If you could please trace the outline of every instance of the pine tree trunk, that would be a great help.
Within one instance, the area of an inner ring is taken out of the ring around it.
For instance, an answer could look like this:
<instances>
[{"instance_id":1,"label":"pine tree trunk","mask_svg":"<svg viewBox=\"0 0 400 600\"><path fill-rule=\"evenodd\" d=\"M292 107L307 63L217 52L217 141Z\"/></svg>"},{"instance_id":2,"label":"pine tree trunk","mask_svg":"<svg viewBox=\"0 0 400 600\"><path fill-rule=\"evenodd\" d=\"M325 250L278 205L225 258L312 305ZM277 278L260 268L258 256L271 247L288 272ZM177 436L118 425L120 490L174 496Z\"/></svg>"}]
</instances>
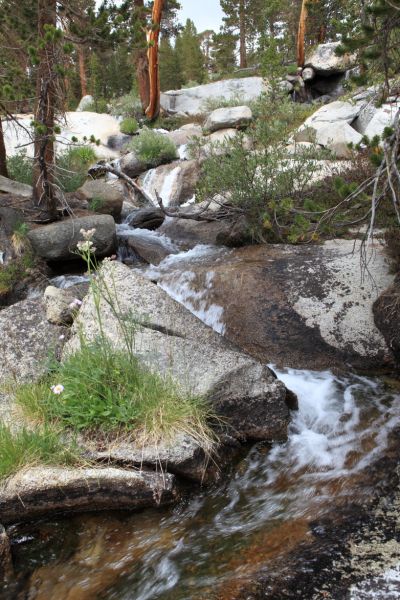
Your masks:
<instances>
[{"instance_id":1,"label":"pine tree trunk","mask_svg":"<svg viewBox=\"0 0 400 600\"><path fill-rule=\"evenodd\" d=\"M240 0L239 7L239 21L240 43L240 68L247 68L247 60L246 39L246 28L245 13L245 9L244 0Z\"/></svg>"},{"instance_id":2,"label":"pine tree trunk","mask_svg":"<svg viewBox=\"0 0 400 600\"><path fill-rule=\"evenodd\" d=\"M85 61L85 52L84 48L82 44L78 44L77 50L78 52L79 69L79 73L81 89L81 97L88 95L87 84L86 68Z\"/></svg>"},{"instance_id":3,"label":"pine tree trunk","mask_svg":"<svg viewBox=\"0 0 400 600\"><path fill-rule=\"evenodd\" d=\"M150 102L150 83L149 68L147 48L143 44L143 48L138 48L135 52L135 58L136 72L139 94L143 111L145 112ZM134 5L139 14L139 18L142 22L142 28L145 29L146 27L145 13L144 0L134 0Z\"/></svg>"},{"instance_id":4,"label":"pine tree trunk","mask_svg":"<svg viewBox=\"0 0 400 600\"><path fill-rule=\"evenodd\" d=\"M297 44L297 63L298 67L303 67L305 62L305 36L306 32L307 12L307 4L308 0L302 0L302 4L298 27Z\"/></svg>"},{"instance_id":5,"label":"pine tree trunk","mask_svg":"<svg viewBox=\"0 0 400 600\"><path fill-rule=\"evenodd\" d=\"M41 206L46 217L54 218L56 214L56 198L54 186L54 169L55 157L53 140L56 96L54 66L55 66L54 45L50 41L44 47L39 49L39 63L37 75L35 121L39 124L40 130L36 129L34 145L34 170L33 197L35 206ZM41 40L44 36L46 24L56 27L56 0L38 0L38 33Z\"/></svg>"},{"instance_id":6,"label":"pine tree trunk","mask_svg":"<svg viewBox=\"0 0 400 600\"><path fill-rule=\"evenodd\" d=\"M150 87L150 98L146 113L147 118L151 121L157 118L160 108L160 84L159 75L158 52L158 45L161 20L164 0L154 0L152 15L152 28L147 32L148 50L149 77Z\"/></svg>"},{"instance_id":7,"label":"pine tree trunk","mask_svg":"<svg viewBox=\"0 0 400 600\"><path fill-rule=\"evenodd\" d=\"M8 177L7 163L6 156L6 151L4 139L2 121L0 116L0 175L5 176L3 177Z\"/></svg>"}]
</instances>

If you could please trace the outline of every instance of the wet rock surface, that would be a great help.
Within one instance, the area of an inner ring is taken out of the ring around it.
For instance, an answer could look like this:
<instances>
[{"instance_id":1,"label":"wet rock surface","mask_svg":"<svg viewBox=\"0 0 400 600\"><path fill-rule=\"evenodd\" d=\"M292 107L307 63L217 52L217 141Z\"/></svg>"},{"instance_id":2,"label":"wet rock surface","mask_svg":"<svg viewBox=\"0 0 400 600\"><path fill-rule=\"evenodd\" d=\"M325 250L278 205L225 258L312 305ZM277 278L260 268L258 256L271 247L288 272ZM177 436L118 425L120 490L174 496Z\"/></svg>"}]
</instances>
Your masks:
<instances>
[{"instance_id":1,"label":"wet rock surface","mask_svg":"<svg viewBox=\"0 0 400 600\"><path fill-rule=\"evenodd\" d=\"M0 513L5 524L42 517L55 512L78 512L109 509L136 509L167 504L175 499L174 477L168 473L161 474L114 468L93 468L71 469L58 467L35 467L20 472L0 485Z\"/></svg>"}]
</instances>

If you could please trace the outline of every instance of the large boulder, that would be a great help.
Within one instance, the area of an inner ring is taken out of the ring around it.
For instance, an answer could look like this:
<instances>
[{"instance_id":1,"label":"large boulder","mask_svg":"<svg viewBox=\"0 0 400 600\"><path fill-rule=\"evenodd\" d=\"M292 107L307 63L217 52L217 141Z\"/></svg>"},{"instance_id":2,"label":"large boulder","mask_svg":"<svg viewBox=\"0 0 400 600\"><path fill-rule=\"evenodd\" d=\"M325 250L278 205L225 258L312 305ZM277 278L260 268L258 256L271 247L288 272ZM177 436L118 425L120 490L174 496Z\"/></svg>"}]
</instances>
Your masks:
<instances>
[{"instance_id":1,"label":"large boulder","mask_svg":"<svg viewBox=\"0 0 400 600\"><path fill-rule=\"evenodd\" d=\"M316 122L327 123L334 123L339 121L351 124L357 117L360 113L361 107L350 102L337 100L321 107L309 117L306 120L303 125L306 126L310 125Z\"/></svg>"},{"instance_id":2,"label":"large boulder","mask_svg":"<svg viewBox=\"0 0 400 600\"><path fill-rule=\"evenodd\" d=\"M266 88L263 78L259 77L250 77L238 79L224 80L208 84L185 89L168 91L161 94L161 107L167 112L171 114L182 113L189 115L202 115L207 114L207 101L213 101L234 99L238 97L245 103L257 99Z\"/></svg>"},{"instance_id":3,"label":"large boulder","mask_svg":"<svg viewBox=\"0 0 400 600\"><path fill-rule=\"evenodd\" d=\"M225 220L205 221L200 221L187 219L171 218L167 218L158 231L162 233L174 242L183 244L186 247L192 248L198 244L210 244L214 245L218 243L216 239L225 239L225 236L229 236L231 228L231 223Z\"/></svg>"},{"instance_id":4,"label":"large boulder","mask_svg":"<svg viewBox=\"0 0 400 600\"><path fill-rule=\"evenodd\" d=\"M101 257L112 254L116 248L116 232L114 219L109 215L93 215L85 217L72 218L36 228L31 230L28 235L29 239L36 254L47 261L59 261L77 259L76 250L78 241L82 240L81 229L89 230L93 228L96 230L93 239L94 245L96 248L96 256Z\"/></svg>"},{"instance_id":5,"label":"large boulder","mask_svg":"<svg viewBox=\"0 0 400 600\"><path fill-rule=\"evenodd\" d=\"M232 434L244 439L257 440L281 440L286 438L289 413L286 403L286 387L276 379L269 369L248 356L222 338L169 296L161 289L137 273L118 263L108 263L103 268L105 282L118 299L118 306L121 311L134 311L141 321L141 326L137 332L135 342L138 357L147 367L163 376L171 376L181 388L189 394L205 396L224 419ZM79 346L79 337L82 333L90 339L99 334L93 297L89 294L85 299L74 325L74 334L66 348L69 353ZM122 346L123 342L115 316L107 303L103 302L101 308L103 333L116 345Z\"/></svg>"},{"instance_id":6,"label":"large boulder","mask_svg":"<svg viewBox=\"0 0 400 600\"><path fill-rule=\"evenodd\" d=\"M314 48L308 56L306 56L305 67L311 67L318 74L327 76L339 73L343 73L354 65L355 60L355 56L347 54L343 56L336 56L336 50L340 43L341 42L331 42L329 43L321 44Z\"/></svg>"},{"instance_id":7,"label":"large boulder","mask_svg":"<svg viewBox=\"0 0 400 600\"><path fill-rule=\"evenodd\" d=\"M213 111L207 118L203 126L204 130L211 133L221 129L245 127L249 125L252 119L252 110L247 106L238 106L236 107L220 108Z\"/></svg>"},{"instance_id":8,"label":"large boulder","mask_svg":"<svg viewBox=\"0 0 400 600\"><path fill-rule=\"evenodd\" d=\"M332 122L326 122L318 121L310 122L300 127L294 135L295 142L312 142L331 150L337 158L347 158L351 157L351 151L348 144L356 145L362 141L362 135L353 128L344 120Z\"/></svg>"},{"instance_id":9,"label":"large boulder","mask_svg":"<svg viewBox=\"0 0 400 600\"><path fill-rule=\"evenodd\" d=\"M163 223L165 219L165 215L161 209L154 207L146 207L132 211L126 221L129 226L133 228L141 228L150 230L154 230L160 227Z\"/></svg>"},{"instance_id":10,"label":"large boulder","mask_svg":"<svg viewBox=\"0 0 400 600\"><path fill-rule=\"evenodd\" d=\"M44 372L50 350L56 348L61 331L59 327L49 323L46 318L45 307L41 299L28 299L15 304L0 311L0 353L1 357L0 366L0 382L9 379L24 380L35 379Z\"/></svg>"},{"instance_id":11,"label":"large boulder","mask_svg":"<svg viewBox=\"0 0 400 600\"><path fill-rule=\"evenodd\" d=\"M375 135L382 136L385 128L393 125L396 113L400 107L400 102L390 104L383 104L380 108L376 108L373 104L370 103L362 109L359 116L354 123L353 126L356 130L362 134L368 136L371 140Z\"/></svg>"},{"instance_id":12,"label":"large boulder","mask_svg":"<svg viewBox=\"0 0 400 600\"><path fill-rule=\"evenodd\" d=\"M77 192L87 201L90 209L94 212L102 214L111 214L116 220L120 217L124 199L126 195L126 190L124 184L118 180L113 180L107 181L103 179L89 179L81 186Z\"/></svg>"},{"instance_id":13,"label":"large boulder","mask_svg":"<svg viewBox=\"0 0 400 600\"><path fill-rule=\"evenodd\" d=\"M78 286L76 285L65 288L56 287L52 285L46 287L44 294L44 301L46 308L46 316L48 321L56 325L67 325L71 324L79 308L79 303L84 296L88 288L88 284L82 284Z\"/></svg>"},{"instance_id":14,"label":"large boulder","mask_svg":"<svg viewBox=\"0 0 400 600\"><path fill-rule=\"evenodd\" d=\"M189 127L183 127L177 130L172 131L167 133L166 135L169 139L173 141L178 148L183 145L190 143L193 139L197 138L201 138L203 134L202 132L202 128L200 125L193 124Z\"/></svg>"},{"instance_id":15,"label":"large boulder","mask_svg":"<svg viewBox=\"0 0 400 600\"><path fill-rule=\"evenodd\" d=\"M55 512L77 512L107 510L141 509L147 507L169 504L175 499L174 476L167 473L155 473L109 467L105 468L85 468L79 469L56 467L33 467L21 471L0 485L0 511L3 523L7 524L39 518Z\"/></svg>"},{"instance_id":16,"label":"large boulder","mask_svg":"<svg viewBox=\"0 0 400 600\"><path fill-rule=\"evenodd\" d=\"M33 194L33 190L32 186L15 181L0 175L0 194L4 193L11 194L19 196L26 198L31 198Z\"/></svg>"},{"instance_id":17,"label":"large boulder","mask_svg":"<svg viewBox=\"0 0 400 600\"><path fill-rule=\"evenodd\" d=\"M190 309L210 320L230 340L263 362L270 362L281 367L323 369L335 366L347 368L349 363L361 368L366 368L386 364L387 347L384 338L375 326L372 308L374 301L393 279L383 248L376 246L368 263L368 270L363 276L360 263L360 243L353 240L332 240L322 245L306 246L255 246L223 252L209 249L197 260L183 264L176 261L167 261L151 271L151 276L162 288L175 295Z\"/></svg>"},{"instance_id":18,"label":"large boulder","mask_svg":"<svg viewBox=\"0 0 400 600\"><path fill-rule=\"evenodd\" d=\"M202 144L199 148L199 157L202 159L209 157L211 155L217 156L226 154L229 150L229 142L240 135L242 136L243 145L245 149L250 151L253 147L253 142L250 136L246 134L241 134L239 129L229 128L227 129L221 129L214 132L202 139Z\"/></svg>"},{"instance_id":19,"label":"large boulder","mask_svg":"<svg viewBox=\"0 0 400 600\"><path fill-rule=\"evenodd\" d=\"M119 226L118 232L119 245L128 249L128 258L133 254L150 264L157 265L165 258L169 255L178 252L177 247L166 237L157 233L143 229L134 229L124 226Z\"/></svg>"}]
</instances>

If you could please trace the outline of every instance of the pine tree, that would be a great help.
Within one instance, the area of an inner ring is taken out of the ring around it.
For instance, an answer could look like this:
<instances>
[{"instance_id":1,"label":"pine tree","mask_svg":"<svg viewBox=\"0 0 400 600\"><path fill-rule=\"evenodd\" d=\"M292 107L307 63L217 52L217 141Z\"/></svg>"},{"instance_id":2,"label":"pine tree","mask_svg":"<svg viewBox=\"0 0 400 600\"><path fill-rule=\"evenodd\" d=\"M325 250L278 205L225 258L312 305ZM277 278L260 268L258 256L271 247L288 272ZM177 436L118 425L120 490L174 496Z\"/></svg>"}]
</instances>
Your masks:
<instances>
[{"instance_id":1,"label":"pine tree","mask_svg":"<svg viewBox=\"0 0 400 600\"><path fill-rule=\"evenodd\" d=\"M200 45L200 41L194 22L188 19L182 32L176 39L176 50L178 54L181 67L181 72L184 83L193 82L201 83L204 81L206 73L204 63L204 57Z\"/></svg>"},{"instance_id":2,"label":"pine tree","mask_svg":"<svg viewBox=\"0 0 400 600\"><path fill-rule=\"evenodd\" d=\"M233 34L238 35L239 39L240 68L246 68L248 63L247 60L249 46L253 43L262 26L260 16L263 12L265 5L264 0L220 0L221 7L225 15L224 20L226 30Z\"/></svg>"},{"instance_id":3,"label":"pine tree","mask_svg":"<svg viewBox=\"0 0 400 600\"><path fill-rule=\"evenodd\" d=\"M176 50L172 45L169 38L163 35L160 45L159 53L160 69L160 85L162 91L177 89L179 89L183 83L180 68L179 56Z\"/></svg>"},{"instance_id":4,"label":"pine tree","mask_svg":"<svg viewBox=\"0 0 400 600\"><path fill-rule=\"evenodd\" d=\"M212 42L212 48L211 53L213 61L213 70L220 74L226 74L232 72L235 67L236 62L235 55L236 51L237 37L223 29L218 33L214 34Z\"/></svg>"}]
</instances>

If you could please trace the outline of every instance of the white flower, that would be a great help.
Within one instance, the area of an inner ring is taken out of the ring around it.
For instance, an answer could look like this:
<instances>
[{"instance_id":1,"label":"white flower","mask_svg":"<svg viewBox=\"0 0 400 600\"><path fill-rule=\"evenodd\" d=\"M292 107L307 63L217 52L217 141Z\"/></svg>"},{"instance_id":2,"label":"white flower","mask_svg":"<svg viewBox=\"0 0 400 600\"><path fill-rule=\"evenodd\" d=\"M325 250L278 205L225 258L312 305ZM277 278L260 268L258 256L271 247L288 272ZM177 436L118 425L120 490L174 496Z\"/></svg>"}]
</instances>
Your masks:
<instances>
[{"instance_id":1,"label":"white flower","mask_svg":"<svg viewBox=\"0 0 400 600\"><path fill-rule=\"evenodd\" d=\"M93 228L89 230L86 230L82 228L81 230L80 228L80 232L85 240L89 241L94 235L96 231L96 228Z\"/></svg>"},{"instance_id":2,"label":"white flower","mask_svg":"<svg viewBox=\"0 0 400 600\"><path fill-rule=\"evenodd\" d=\"M58 385L54 385L50 388L53 393L59 395L64 391L64 386L61 384L56 384Z\"/></svg>"},{"instance_id":3,"label":"white flower","mask_svg":"<svg viewBox=\"0 0 400 600\"><path fill-rule=\"evenodd\" d=\"M93 243L90 239L85 241L79 241L77 244L77 248L81 253L90 252L92 252L91 253L96 251L96 249L93 245Z\"/></svg>"},{"instance_id":4,"label":"white flower","mask_svg":"<svg viewBox=\"0 0 400 600\"><path fill-rule=\"evenodd\" d=\"M65 339L65 335L63 334L59 336L59 340L64 340Z\"/></svg>"}]
</instances>

